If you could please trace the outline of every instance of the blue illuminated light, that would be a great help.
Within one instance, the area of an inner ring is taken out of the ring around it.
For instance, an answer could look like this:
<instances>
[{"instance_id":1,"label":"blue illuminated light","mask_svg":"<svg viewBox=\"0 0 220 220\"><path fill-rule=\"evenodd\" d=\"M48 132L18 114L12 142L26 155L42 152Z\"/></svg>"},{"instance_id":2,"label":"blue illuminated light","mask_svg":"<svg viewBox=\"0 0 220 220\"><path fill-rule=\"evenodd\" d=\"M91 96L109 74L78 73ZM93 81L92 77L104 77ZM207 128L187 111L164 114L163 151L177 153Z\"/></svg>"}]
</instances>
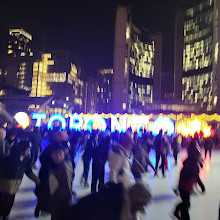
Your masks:
<instances>
[{"instance_id":1,"label":"blue illuminated light","mask_svg":"<svg viewBox=\"0 0 220 220\"><path fill-rule=\"evenodd\" d=\"M45 120L46 118L46 113L33 113L32 118L32 119L36 119L37 121L35 126L37 127L41 127L41 120Z\"/></svg>"},{"instance_id":2,"label":"blue illuminated light","mask_svg":"<svg viewBox=\"0 0 220 220\"><path fill-rule=\"evenodd\" d=\"M52 123L57 120L58 121L62 122L61 123L61 128L64 130L66 127L66 120L65 119L62 115L58 114L55 114L51 116L48 122L48 129L53 129Z\"/></svg>"},{"instance_id":3,"label":"blue illuminated light","mask_svg":"<svg viewBox=\"0 0 220 220\"><path fill-rule=\"evenodd\" d=\"M75 115L70 115L69 128L70 129L74 129L80 131L82 126L83 126L83 121L84 121L82 116L78 114L73 114Z\"/></svg>"},{"instance_id":4,"label":"blue illuminated light","mask_svg":"<svg viewBox=\"0 0 220 220\"><path fill-rule=\"evenodd\" d=\"M105 120L102 116L98 115L95 115L93 116L92 117L88 122L87 125L87 130L91 132L92 132L92 128L91 126L94 121L95 123L95 121L100 123L101 125L101 131L104 132L106 131L107 125Z\"/></svg>"},{"instance_id":5,"label":"blue illuminated light","mask_svg":"<svg viewBox=\"0 0 220 220\"><path fill-rule=\"evenodd\" d=\"M116 116L115 115L111 115L111 132L115 132L115 130L116 130L121 133L121 132L125 132L126 131L126 119L125 121L124 119L125 123L122 124L125 124L125 126L122 126L125 127L125 128L122 128L122 127L118 120Z\"/></svg>"},{"instance_id":6,"label":"blue illuminated light","mask_svg":"<svg viewBox=\"0 0 220 220\"><path fill-rule=\"evenodd\" d=\"M160 117L158 118L153 122L152 133L155 137L158 134L161 129L165 132L167 131L168 136L170 136L174 134L174 124L172 120L166 117Z\"/></svg>"}]
</instances>

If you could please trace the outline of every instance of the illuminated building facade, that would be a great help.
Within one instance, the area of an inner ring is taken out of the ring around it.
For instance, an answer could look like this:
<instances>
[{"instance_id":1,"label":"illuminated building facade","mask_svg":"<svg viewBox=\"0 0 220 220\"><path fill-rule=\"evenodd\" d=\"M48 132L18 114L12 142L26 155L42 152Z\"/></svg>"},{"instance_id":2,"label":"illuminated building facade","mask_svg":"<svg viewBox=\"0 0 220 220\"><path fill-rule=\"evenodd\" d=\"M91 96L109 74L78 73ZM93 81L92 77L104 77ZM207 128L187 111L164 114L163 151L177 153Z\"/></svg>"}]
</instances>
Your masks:
<instances>
[{"instance_id":1,"label":"illuminated building facade","mask_svg":"<svg viewBox=\"0 0 220 220\"><path fill-rule=\"evenodd\" d=\"M33 97L40 97L53 96L54 100L46 107L45 111L51 114L51 112L62 114L68 111L83 112L83 102L84 92L83 88L84 84L82 80L79 78L80 72L74 64L69 63L69 71L67 66L63 65L64 58L59 60L59 56L54 56L53 59L51 53L44 53L41 58L38 62L34 62L33 67L32 88L30 96ZM30 108L34 109L38 107L35 105L31 105ZM65 70L69 72L67 72L56 72L56 70L62 71Z\"/></svg>"},{"instance_id":2,"label":"illuminated building facade","mask_svg":"<svg viewBox=\"0 0 220 220\"><path fill-rule=\"evenodd\" d=\"M110 113L111 111L111 106L112 88L112 83L113 73L113 69L109 68L110 69L100 69L98 70L97 79L98 86L97 89L97 99L98 113Z\"/></svg>"},{"instance_id":3,"label":"illuminated building facade","mask_svg":"<svg viewBox=\"0 0 220 220\"><path fill-rule=\"evenodd\" d=\"M7 54L8 54L6 62L7 78L7 85L13 86L19 89L29 91L31 90L32 69L33 59L33 53L31 49L31 46L32 36L27 32L21 28L22 29L9 29L9 37Z\"/></svg>"},{"instance_id":4,"label":"illuminated building facade","mask_svg":"<svg viewBox=\"0 0 220 220\"><path fill-rule=\"evenodd\" d=\"M161 66L162 46L161 35L149 33L148 31L139 29L132 23L130 11L128 7L122 6L118 8L116 15L115 33L114 52L114 71L112 89L112 112L119 113L127 112L130 113L139 113L144 112L146 104L155 101L159 101L161 96Z\"/></svg>"},{"instance_id":5,"label":"illuminated building facade","mask_svg":"<svg viewBox=\"0 0 220 220\"><path fill-rule=\"evenodd\" d=\"M83 81L84 83L84 111L82 112L93 114L97 112L99 108L99 106L97 104L97 90L98 86L97 82L94 78L90 77L87 78L87 79Z\"/></svg>"},{"instance_id":6,"label":"illuminated building facade","mask_svg":"<svg viewBox=\"0 0 220 220\"><path fill-rule=\"evenodd\" d=\"M178 98L180 95L180 90L182 87L182 99L185 103L196 104L205 111L214 111L219 104L220 86L220 77L218 72L220 71L219 61L220 21L219 11L220 7L220 2L217 0L203 0L201 3L182 11L177 14L176 25L176 40L175 63L177 63L175 70L175 78L176 76L175 85L175 94ZM178 61L182 58L182 62ZM181 22L183 28L181 28ZM180 30L182 30L182 35L180 31ZM181 44L177 42L178 40Z\"/></svg>"}]
</instances>

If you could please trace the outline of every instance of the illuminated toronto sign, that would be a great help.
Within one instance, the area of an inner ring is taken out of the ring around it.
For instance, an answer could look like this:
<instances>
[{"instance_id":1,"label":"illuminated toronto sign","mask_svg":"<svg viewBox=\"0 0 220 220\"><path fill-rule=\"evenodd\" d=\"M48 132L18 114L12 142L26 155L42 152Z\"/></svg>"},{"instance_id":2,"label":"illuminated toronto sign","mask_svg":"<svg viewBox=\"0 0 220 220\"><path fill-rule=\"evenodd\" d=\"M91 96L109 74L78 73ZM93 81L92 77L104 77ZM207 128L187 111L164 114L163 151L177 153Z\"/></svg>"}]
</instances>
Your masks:
<instances>
[{"instance_id":1,"label":"illuminated toronto sign","mask_svg":"<svg viewBox=\"0 0 220 220\"><path fill-rule=\"evenodd\" d=\"M121 132L125 132L128 128L131 128L133 132L137 131L140 135L141 129L144 130L150 131L153 129L153 134L156 135L159 131L161 129L168 132L168 135L172 135L174 132L174 125L171 119L164 117L159 117L153 124L153 128L149 123L149 116L145 115L134 115L136 114L130 115L126 114L122 115L116 114L118 115L109 114L109 116L104 118L102 115L98 114L72 114L66 119L61 114L54 114L49 119L45 113L33 113L32 118L34 120L36 120L35 127L41 127L43 121L47 121L47 128L50 129L58 125L63 130L67 128L71 130L87 130L91 132L93 129L97 129L103 132L108 128L113 132L117 131L121 133Z\"/></svg>"},{"instance_id":2,"label":"illuminated toronto sign","mask_svg":"<svg viewBox=\"0 0 220 220\"><path fill-rule=\"evenodd\" d=\"M108 126L112 133L116 131L120 132L124 132L129 128L131 128L133 132L134 131L140 132L141 129L147 129L149 118L148 116L136 115L121 115L118 117L115 115L111 115L110 119L105 119L105 118L98 114L90 115L91 114L83 115L79 114L75 113L76 114L71 114L68 119L65 119L63 115L57 114L52 115L49 119L45 113L33 113L32 118L34 120L36 120L35 126L37 127L41 127L43 121L47 120L47 129L51 129L58 124L61 129L66 129L67 127L72 130L87 130L91 132L93 128L94 129L97 129L101 131L106 131L106 130Z\"/></svg>"},{"instance_id":3,"label":"illuminated toronto sign","mask_svg":"<svg viewBox=\"0 0 220 220\"><path fill-rule=\"evenodd\" d=\"M91 132L94 128L94 130L106 131L106 129L111 130L111 132L125 132L129 128L131 128L133 132L137 132L141 135L141 129L147 131L152 132L153 135L157 135L161 129L165 132L170 136L176 132L177 134L181 134L186 137L191 136L193 137L196 132L198 133L202 132L204 135L204 137L210 137L212 128L208 122L213 121L220 122L220 115L215 114L211 115L196 115L192 114L191 117L182 114L176 115L172 114L166 115L161 114L157 115L151 114L147 115L143 114L142 115L130 114L92 114L70 114L68 118L66 118L60 114L55 114L49 117L48 117L46 113L33 113L31 122L29 116L24 112L19 112L13 117L17 122L19 127L26 129L31 123L31 126L41 127L43 123L46 124L48 129L53 129L54 127L58 127L61 129L67 129L80 131L81 130L87 130Z\"/></svg>"}]
</instances>

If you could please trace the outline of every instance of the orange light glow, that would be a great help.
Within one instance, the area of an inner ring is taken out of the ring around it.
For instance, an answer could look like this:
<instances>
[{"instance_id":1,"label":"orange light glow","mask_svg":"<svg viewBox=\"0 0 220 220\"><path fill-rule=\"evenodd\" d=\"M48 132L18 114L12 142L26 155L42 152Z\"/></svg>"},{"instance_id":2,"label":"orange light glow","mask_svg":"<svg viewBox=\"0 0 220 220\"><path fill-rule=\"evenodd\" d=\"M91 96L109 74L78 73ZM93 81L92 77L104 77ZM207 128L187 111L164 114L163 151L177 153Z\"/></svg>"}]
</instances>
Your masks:
<instances>
[{"instance_id":1,"label":"orange light glow","mask_svg":"<svg viewBox=\"0 0 220 220\"><path fill-rule=\"evenodd\" d=\"M189 136L194 137L195 133L199 133L202 132L204 137L206 138L210 136L211 136L211 126L208 125L206 121L200 120L197 118L196 118L193 120L192 120L188 118L182 120L178 122L177 121L176 128L177 133L179 133L183 136L185 137Z\"/></svg>"}]
</instances>

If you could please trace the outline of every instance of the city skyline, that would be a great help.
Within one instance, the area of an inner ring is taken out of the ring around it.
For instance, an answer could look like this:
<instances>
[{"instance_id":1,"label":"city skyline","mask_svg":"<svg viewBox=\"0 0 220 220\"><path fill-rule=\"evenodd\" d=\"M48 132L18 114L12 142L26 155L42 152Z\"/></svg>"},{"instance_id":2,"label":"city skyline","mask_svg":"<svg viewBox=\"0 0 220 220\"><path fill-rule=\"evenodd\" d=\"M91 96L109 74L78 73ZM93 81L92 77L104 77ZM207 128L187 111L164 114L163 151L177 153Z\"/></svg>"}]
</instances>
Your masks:
<instances>
[{"instance_id":1,"label":"city skyline","mask_svg":"<svg viewBox=\"0 0 220 220\"><path fill-rule=\"evenodd\" d=\"M174 9L179 5L181 1L170 0L165 3L161 1L146 2L141 0L136 2L128 1L115 1L104 3L100 1L96 1L92 3L86 3L88 7L79 2L69 3L64 1L59 5L51 1L44 2L40 1L34 3L30 5L22 1L11 4L7 3L3 5L0 17L2 21L0 25L2 31L0 34L1 45L0 46L1 55L7 46L7 32L9 28L23 28L33 36L32 45L33 43L33 51L38 50L42 50L45 52L53 52L52 49L68 49L72 51L75 59L79 62L83 69L85 74L90 75L95 75L98 68L113 67L113 51L115 15L117 6L122 3L129 3L132 7L132 13L134 18L134 22L143 27L150 29L162 31L166 42L164 49L165 59L163 63L163 71L168 72L172 72L173 68L173 63L172 59L173 55L173 45L172 40L174 37L174 27L173 23L174 13Z\"/></svg>"}]
</instances>

